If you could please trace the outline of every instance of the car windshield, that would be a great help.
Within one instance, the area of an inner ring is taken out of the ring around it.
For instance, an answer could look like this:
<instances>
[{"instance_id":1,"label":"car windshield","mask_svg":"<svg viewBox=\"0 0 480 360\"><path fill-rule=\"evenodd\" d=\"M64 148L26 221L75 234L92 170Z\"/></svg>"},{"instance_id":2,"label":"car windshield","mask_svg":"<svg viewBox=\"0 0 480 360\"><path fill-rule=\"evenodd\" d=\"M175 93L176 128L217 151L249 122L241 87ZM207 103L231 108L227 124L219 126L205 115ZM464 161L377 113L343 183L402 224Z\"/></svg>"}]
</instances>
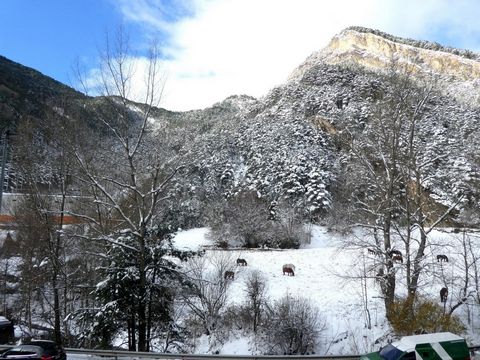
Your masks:
<instances>
[{"instance_id":1,"label":"car windshield","mask_svg":"<svg viewBox=\"0 0 480 360\"><path fill-rule=\"evenodd\" d=\"M2 355L2 357L7 358L11 357L26 356L36 355L36 352L22 349L13 349L6 352Z\"/></svg>"},{"instance_id":2,"label":"car windshield","mask_svg":"<svg viewBox=\"0 0 480 360\"><path fill-rule=\"evenodd\" d=\"M23 351L25 351L35 353L40 353L42 352L42 348L38 346L30 345L20 345L19 348Z\"/></svg>"},{"instance_id":3,"label":"car windshield","mask_svg":"<svg viewBox=\"0 0 480 360\"><path fill-rule=\"evenodd\" d=\"M400 358L400 357L404 352L400 350L394 346L390 344L389 344L382 349L379 354L383 359L388 360L396 360Z\"/></svg>"}]
</instances>

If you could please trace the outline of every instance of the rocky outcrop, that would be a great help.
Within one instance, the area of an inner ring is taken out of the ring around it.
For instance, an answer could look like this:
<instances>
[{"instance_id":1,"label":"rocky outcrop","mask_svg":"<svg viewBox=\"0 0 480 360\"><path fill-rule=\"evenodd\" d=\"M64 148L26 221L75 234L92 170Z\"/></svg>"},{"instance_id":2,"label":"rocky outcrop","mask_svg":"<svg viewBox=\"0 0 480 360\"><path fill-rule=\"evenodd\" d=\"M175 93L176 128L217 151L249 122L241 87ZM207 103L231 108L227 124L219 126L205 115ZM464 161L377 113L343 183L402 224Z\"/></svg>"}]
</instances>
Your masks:
<instances>
[{"instance_id":1,"label":"rocky outcrop","mask_svg":"<svg viewBox=\"0 0 480 360\"><path fill-rule=\"evenodd\" d=\"M291 74L290 80L299 80L308 69L318 63L337 64L346 64L363 67L375 71L383 71L389 68L394 60L400 65L405 66L417 76L426 76L435 78L440 84L445 94L453 96L459 100L472 104L480 104L480 62L474 53L470 58L455 54L449 51L435 50L409 44L407 41L394 41L375 32L361 31L349 28L336 35L326 48L313 54Z\"/></svg>"}]
</instances>

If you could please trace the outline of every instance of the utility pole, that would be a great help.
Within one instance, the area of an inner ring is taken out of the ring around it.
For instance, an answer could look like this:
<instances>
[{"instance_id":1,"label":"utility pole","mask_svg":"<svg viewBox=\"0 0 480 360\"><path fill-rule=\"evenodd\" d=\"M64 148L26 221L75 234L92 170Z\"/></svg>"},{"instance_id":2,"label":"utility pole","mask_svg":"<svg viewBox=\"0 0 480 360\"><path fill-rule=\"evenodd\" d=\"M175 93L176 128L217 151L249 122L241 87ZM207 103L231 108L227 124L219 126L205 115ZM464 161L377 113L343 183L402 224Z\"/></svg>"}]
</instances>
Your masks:
<instances>
[{"instance_id":1,"label":"utility pole","mask_svg":"<svg viewBox=\"0 0 480 360\"><path fill-rule=\"evenodd\" d=\"M5 170L7 155L7 145L8 129L4 128L2 132L2 157L1 164L0 185L0 215L2 212L2 204L3 194L5 175Z\"/></svg>"}]
</instances>

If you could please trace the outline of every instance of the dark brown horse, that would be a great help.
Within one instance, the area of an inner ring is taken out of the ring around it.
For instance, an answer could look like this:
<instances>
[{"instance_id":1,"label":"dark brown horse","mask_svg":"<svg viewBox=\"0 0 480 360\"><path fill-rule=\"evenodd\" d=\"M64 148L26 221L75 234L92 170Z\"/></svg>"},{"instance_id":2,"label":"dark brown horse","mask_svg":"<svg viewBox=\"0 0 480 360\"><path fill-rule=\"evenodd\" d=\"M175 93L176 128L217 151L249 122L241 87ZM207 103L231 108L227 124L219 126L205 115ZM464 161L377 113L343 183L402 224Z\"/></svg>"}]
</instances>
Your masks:
<instances>
[{"instance_id":1,"label":"dark brown horse","mask_svg":"<svg viewBox=\"0 0 480 360\"><path fill-rule=\"evenodd\" d=\"M448 288L444 287L440 290L440 296L441 302L446 303L448 295Z\"/></svg>"},{"instance_id":2,"label":"dark brown horse","mask_svg":"<svg viewBox=\"0 0 480 360\"><path fill-rule=\"evenodd\" d=\"M287 274L287 276L293 276L295 275L294 270L294 266L293 269L291 264L285 264L287 265L283 265L282 269L283 273L283 275Z\"/></svg>"},{"instance_id":3,"label":"dark brown horse","mask_svg":"<svg viewBox=\"0 0 480 360\"><path fill-rule=\"evenodd\" d=\"M381 271L379 271L375 276L374 280L376 284L377 283L380 284L386 280L386 275Z\"/></svg>"},{"instance_id":4,"label":"dark brown horse","mask_svg":"<svg viewBox=\"0 0 480 360\"><path fill-rule=\"evenodd\" d=\"M401 251L394 249L393 249L389 251L388 254L389 256L393 258L394 255L402 256L402 255Z\"/></svg>"},{"instance_id":5,"label":"dark brown horse","mask_svg":"<svg viewBox=\"0 0 480 360\"><path fill-rule=\"evenodd\" d=\"M394 262L403 263L403 259L402 255L393 255L392 257L392 261Z\"/></svg>"},{"instance_id":6,"label":"dark brown horse","mask_svg":"<svg viewBox=\"0 0 480 360\"><path fill-rule=\"evenodd\" d=\"M441 262L446 261L444 262L449 262L449 260L447 256L442 254L438 254L436 258L437 258L437 262Z\"/></svg>"},{"instance_id":7,"label":"dark brown horse","mask_svg":"<svg viewBox=\"0 0 480 360\"><path fill-rule=\"evenodd\" d=\"M226 280L228 279L232 279L233 281L234 277L234 272L232 271L226 271L224 275L224 279Z\"/></svg>"},{"instance_id":8,"label":"dark brown horse","mask_svg":"<svg viewBox=\"0 0 480 360\"><path fill-rule=\"evenodd\" d=\"M236 262L237 264L237 266L247 266L247 261L245 259L237 258Z\"/></svg>"}]
</instances>

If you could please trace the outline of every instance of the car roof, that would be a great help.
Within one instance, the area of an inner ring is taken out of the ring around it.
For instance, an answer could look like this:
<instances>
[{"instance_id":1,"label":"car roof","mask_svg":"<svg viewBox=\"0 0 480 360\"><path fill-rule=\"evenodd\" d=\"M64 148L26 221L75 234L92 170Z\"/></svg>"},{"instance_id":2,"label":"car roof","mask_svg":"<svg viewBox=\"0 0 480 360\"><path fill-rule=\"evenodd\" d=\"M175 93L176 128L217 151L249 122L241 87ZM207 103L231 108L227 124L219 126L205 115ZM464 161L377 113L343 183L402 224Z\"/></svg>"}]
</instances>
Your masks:
<instances>
[{"instance_id":1,"label":"car roof","mask_svg":"<svg viewBox=\"0 0 480 360\"><path fill-rule=\"evenodd\" d=\"M30 351L34 352L43 351L43 349L39 346L38 346L31 344L21 344L23 345L18 345L8 350L17 351Z\"/></svg>"},{"instance_id":2,"label":"car roof","mask_svg":"<svg viewBox=\"0 0 480 360\"><path fill-rule=\"evenodd\" d=\"M54 341L46 340L32 340L23 344L28 345L33 345L40 346L44 348L52 348L56 346L57 345Z\"/></svg>"},{"instance_id":3,"label":"car roof","mask_svg":"<svg viewBox=\"0 0 480 360\"><path fill-rule=\"evenodd\" d=\"M398 341L391 344L400 350L405 351L412 351L415 349L416 345L428 343L436 343L448 341L457 341L459 340L464 341L463 338L455 334L448 332L444 332L440 333L426 334L418 335L406 336L402 338Z\"/></svg>"},{"instance_id":4,"label":"car roof","mask_svg":"<svg viewBox=\"0 0 480 360\"><path fill-rule=\"evenodd\" d=\"M2 316L0 316L0 326L8 326L12 324L11 321L9 321L6 317Z\"/></svg>"},{"instance_id":5,"label":"car roof","mask_svg":"<svg viewBox=\"0 0 480 360\"><path fill-rule=\"evenodd\" d=\"M55 342L51 340L39 339L33 339L28 342L29 343L34 343L32 342L38 343L42 342L43 343L52 343L54 344Z\"/></svg>"}]
</instances>

